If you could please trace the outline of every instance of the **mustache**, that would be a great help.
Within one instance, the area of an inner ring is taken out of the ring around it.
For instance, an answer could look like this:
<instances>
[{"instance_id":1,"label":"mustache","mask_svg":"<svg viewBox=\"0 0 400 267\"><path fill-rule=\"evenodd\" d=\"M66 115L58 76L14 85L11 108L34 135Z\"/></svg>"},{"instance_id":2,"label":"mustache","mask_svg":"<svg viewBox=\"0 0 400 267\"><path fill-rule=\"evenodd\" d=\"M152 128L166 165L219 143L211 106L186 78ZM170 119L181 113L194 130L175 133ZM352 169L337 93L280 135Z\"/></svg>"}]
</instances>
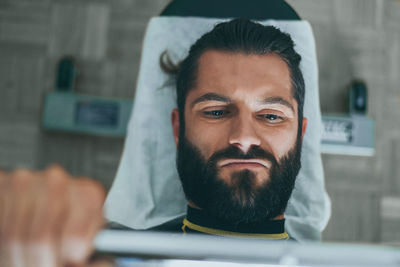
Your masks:
<instances>
[{"instance_id":1,"label":"mustache","mask_svg":"<svg viewBox=\"0 0 400 267\"><path fill-rule=\"evenodd\" d=\"M270 161L272 165L276 165L278 162L272 154L268 152L257 146L252 147L245 153L237 147L235 146L230 146L225 149L216 152L209 158L208 163L214 165L219 161L223 159L262 159Z\"/></svg>"}]
</instances>

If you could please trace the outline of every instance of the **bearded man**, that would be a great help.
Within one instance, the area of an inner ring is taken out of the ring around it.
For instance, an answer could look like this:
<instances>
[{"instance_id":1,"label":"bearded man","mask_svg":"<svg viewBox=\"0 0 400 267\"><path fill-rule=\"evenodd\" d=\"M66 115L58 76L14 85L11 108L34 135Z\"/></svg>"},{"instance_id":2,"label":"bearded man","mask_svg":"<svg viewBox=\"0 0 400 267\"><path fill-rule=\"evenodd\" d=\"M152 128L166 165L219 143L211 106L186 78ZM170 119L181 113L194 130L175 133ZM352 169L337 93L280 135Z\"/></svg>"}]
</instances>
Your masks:
<instances>
[{"instance_id":1,"label":"bearded man","mask_svg":"<svg viewBox=\"0 0 400 267\"><path fill-rule=\"evenodd\" d=\"M271 26L265 26L243 19L237 19L232 21L219 24L210 32L202 36L191 48L187 57L181 64L177 79L177 96L178 108L172 111L172 119L175 141L177 145L177 168L188 203L188 211L183 223L184 231L223 235L256 236L277 239L287 239L288 236L284 230L284 212L294 186L295 180L300 168L301 145L308 119L303 118L304 82L299 66L301 57L296 53L290 36Z\"/></svg>"}]
</instances>

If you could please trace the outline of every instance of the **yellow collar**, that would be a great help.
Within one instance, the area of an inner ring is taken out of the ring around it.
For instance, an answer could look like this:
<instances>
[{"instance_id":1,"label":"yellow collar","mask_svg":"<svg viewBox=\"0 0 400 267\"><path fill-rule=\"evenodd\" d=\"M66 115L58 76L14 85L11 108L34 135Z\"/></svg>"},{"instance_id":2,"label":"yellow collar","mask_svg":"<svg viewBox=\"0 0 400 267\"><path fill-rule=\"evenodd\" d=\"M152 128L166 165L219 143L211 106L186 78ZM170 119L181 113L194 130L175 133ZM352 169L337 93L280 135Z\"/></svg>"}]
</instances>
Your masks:
<instances>
[{"instance_id":1,"label":"yellow collar","mask_svg":"<svg viewBox=\"0 0 400 267\"><path fill-rule=\"evenodd\" d=\"M183 221L182 231L185 233L187 232L186 228L188 228L198 232L214 235L223 236L245 237L256 238L261 238L277 240L287 240L289 239L289 235L285 232L277 234L267 234L247 233L243 233L233 232L206 227L195 224L189 221L185 218Z\"/></svg>"}]
</instances>

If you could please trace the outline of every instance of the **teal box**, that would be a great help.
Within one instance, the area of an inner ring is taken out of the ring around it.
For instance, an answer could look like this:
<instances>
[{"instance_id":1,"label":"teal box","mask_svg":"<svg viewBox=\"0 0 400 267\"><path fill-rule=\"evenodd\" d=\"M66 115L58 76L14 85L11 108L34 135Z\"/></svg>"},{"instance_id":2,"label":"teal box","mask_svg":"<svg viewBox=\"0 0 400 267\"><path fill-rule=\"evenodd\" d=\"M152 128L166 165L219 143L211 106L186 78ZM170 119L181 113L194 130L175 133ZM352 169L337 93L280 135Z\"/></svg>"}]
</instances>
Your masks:
<instances>
[{"instance_id":1,"label":"teal box","mask_svg":"<svg viewBox=\"0 0 400 267\"><path fill-rule=\"evenodd\" d=\"M321 140L321 153L346 155L361 156L373 156L375 152L375 121L363 115L322 115L322 122L323 128Z\"/></svg>"},{"instance_id":2,"label":"teal box","mask_svg":"<svg viewBox=\"0 0 400 267\"><path fill-rule=\"evenodd\" d=\"M49 130L72 132L96 135L122 137L126 135L127 128L133 103L133 100L114 98L106 98L76 94L68 92L55 92L46 95L44 103L42 124L44 129Z\"/></svg>"}]
</instances>

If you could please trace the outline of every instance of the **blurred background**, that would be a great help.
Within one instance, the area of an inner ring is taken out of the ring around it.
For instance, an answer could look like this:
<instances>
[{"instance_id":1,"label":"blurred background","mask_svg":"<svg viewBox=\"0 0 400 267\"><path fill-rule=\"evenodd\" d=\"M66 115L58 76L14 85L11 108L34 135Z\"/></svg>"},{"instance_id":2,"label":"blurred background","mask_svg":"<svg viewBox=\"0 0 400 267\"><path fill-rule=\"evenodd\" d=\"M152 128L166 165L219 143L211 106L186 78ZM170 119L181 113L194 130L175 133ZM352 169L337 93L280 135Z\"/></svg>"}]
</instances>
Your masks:
<instances>
[{"instance_id":1,"label":"blurred background","mask_svg":"<svg viewBox=\"0 0 400 267\"><path fill-rule=\"evenodd\" d=\"M149 17L158 15L170 1L162 0L0 0L0 169L11 170L20 167L39 169L56 162L75 175L92 177L100 181L107 189L111 186L123 148L124 137L100 137L93 135L47 131L41 126L45 95L54 91L56 86L57 65L63 56L74 56L77 72L75 93L110 98L134 98L143 37ZM325 241L376 243L400 243L400 0L287 0L301 16L312 24L316 41L320 75L320 93L322 114L345 114L349 112L348 91L353 80L362 79L368 88L367 116L375 121L375 154L371 156L358 156L322 154L327 190L332 200L332 217L323 235Z\"/></svg>"}]
</instances>

